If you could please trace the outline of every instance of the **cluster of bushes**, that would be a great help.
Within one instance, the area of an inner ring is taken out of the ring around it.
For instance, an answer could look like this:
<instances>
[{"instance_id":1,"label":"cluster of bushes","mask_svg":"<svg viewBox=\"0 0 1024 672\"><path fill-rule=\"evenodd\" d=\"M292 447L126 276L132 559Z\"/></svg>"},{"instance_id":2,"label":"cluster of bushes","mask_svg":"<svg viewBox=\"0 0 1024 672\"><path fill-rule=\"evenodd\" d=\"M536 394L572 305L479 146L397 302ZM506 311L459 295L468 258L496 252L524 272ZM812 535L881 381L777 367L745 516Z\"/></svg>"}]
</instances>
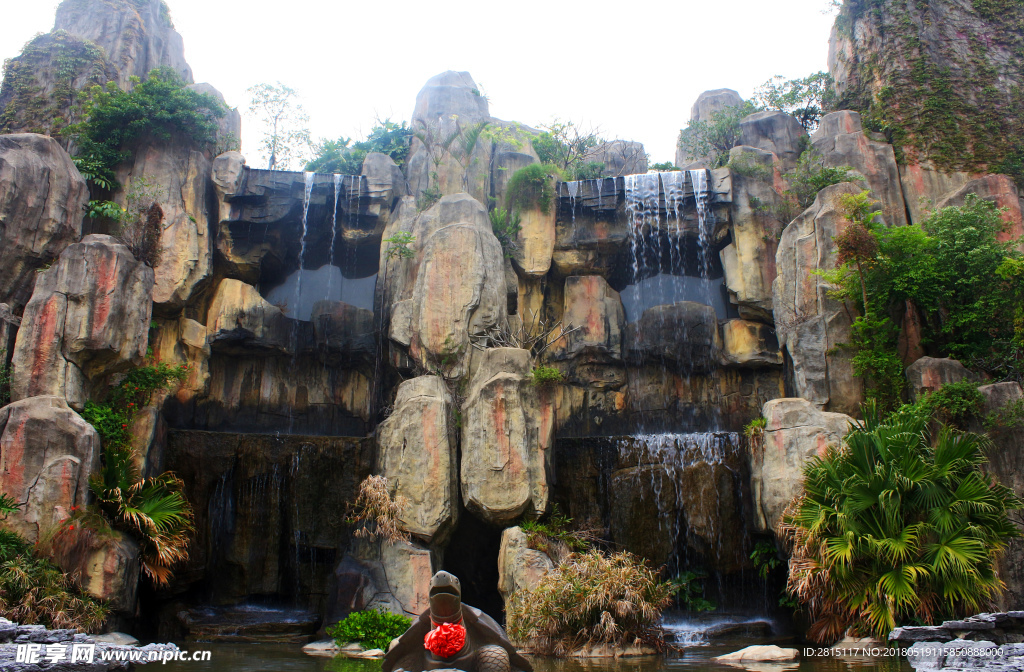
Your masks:
<instances>
[{"instance_id":1,"label":"cluster of bushes","mask_svg":"<svg viewBox=\"0 0 1024 672\"><path fill-rule=\"evenodd\" d=\"M85 631L96 631L106 619L108 609L105 603L94 599L79 589L70 577L48 560L38 555L25 539L10 529L0 529L0 616L19 623L41 624L51 629L69 628ZM18 510L19 506L9 495L0 494L0 515L4 518Z\"/></svg>"},{"instance_id":2,"label":"cluster of bushes","mask_svg":"<svg viewBox=\"0 0 1024 672\"><path fill-rule=\"evenodd\" d=\"M970 195L964 205L947 207L933 213L920 225L888 228L878 222L867 192L844 196L841 204L850 223L836 242L840 264L835 270L821 274L834 288L832 296L857 303L861 313L853 327L854 371L868 382L868 395L888 410L898 405L905 387L903 364L898 354L899 322L906 311L914 311L921 324L922 347L932 356L955 358L1000 380L1020 379L1024 333L1024 259L1011 243L998 240L1005 226L997 206Z\"/></svg>"},{"instance_id":3,"label":"cluster of bushes","mask_svg":"<svg viewBox=\"0 0 1024 672\"><path fill-rule=\"evenodd\" d=\"M412 620L406 616L389 612L382 609L370 609L351 613L344 619L326 629L327 634L341 647L351 643L359 643L366 649L379 649L387 651L390 643L393 639L402 635L410 627Z\"/></svg>"},{"instance_id":4,"label":"cluster of bushes","mask_svg":"<svg viewBox=\"0 0 1024 672\"><path fill-rule=\"evenodd\" d=\"M84 120L68 129L79 150L74 160L84 177L103 189L112 190L118 187L115 173L116 165L129 158L132 144L147 137L168 140L176 134L181 134L200 147L213 148L217 138L218 121L227 111L216 97L188 88L177 74L169 68L157 68L150 72L146 80L133 79L134 87L131 91L123 91L112 81L105 87L95 86L89 90L83 105Z\"/></svg>"},{"instance_id":5,"label":"cluster of bushes","mask_svg":"<svg viewBox=\"0 0 1024 672\"><path fill-rule=\"evenodd\" d=\"M386 119L373 127L365 140L353 142L351 138L342 137L337 140L325 140L315 147L315 157L304 166L306 171L352 175L361 175L362 165L367 154L374 152L386 154L400 166L404 164L410 150L413 131L407 127L405 122L399 124Z\"/></svg>"}]
</instances>

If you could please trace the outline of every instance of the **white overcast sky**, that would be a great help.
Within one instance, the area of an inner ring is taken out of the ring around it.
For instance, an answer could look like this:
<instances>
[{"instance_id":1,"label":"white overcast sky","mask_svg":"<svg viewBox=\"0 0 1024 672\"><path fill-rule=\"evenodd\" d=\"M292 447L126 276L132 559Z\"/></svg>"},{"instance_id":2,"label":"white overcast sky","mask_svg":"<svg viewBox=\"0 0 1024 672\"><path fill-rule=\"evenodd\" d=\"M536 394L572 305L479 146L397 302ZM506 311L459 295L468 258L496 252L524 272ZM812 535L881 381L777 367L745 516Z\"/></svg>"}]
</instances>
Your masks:
<instances>
[{"instance_id":1,"label":"white overcast sky","mask_svg":"<svg viewBox=\"0 0 1024 672\"><path fill-rule=\"evenodd\" d=\"M310 118L313 137L364 137L375 117L408 120L417 94L428 77L446 70L468 70L489 97L492 116L538 126L557 117L597 127L604 136L642 141L654 162L672 161L677 131L686 124L693 101L704 90L728 87L747 97L770 76L800 77L825 68L831 19L828 0L754 0L611 2L600 0L520 0L512 2L445 0L344 0L167 0L197 82L210 82L243 112L243 150L254 159L258 130L246 117L247 88L257 83L279 81L298 90ZM52 29L56 0L0 0L0 59L16 56L29 38Z\"/></svg>"}]
</instances>

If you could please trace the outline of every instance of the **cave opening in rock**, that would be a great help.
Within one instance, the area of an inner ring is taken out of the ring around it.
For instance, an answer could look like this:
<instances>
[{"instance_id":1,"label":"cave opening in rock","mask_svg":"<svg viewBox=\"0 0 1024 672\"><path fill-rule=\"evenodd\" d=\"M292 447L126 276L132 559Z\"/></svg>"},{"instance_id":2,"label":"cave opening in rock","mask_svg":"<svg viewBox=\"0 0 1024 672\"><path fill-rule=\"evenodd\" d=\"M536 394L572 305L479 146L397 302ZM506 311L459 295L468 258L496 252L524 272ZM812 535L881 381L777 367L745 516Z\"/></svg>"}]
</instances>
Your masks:
<instances>
[{"instance_id":1,"label":"cave opening in rock","mask_svg":"<svg viewBox=\"0 0 1024 672\"><path fill-rule=\"evenodd\" d=\"M458 524L444 553L442 568L458 577L461 583L463 603L478 608L500 622L504 622L504 602L498 588L498 560L501 543L502 528L488 524L480 520L464 508L460 508Z\"/></svg>"}]
</instances>

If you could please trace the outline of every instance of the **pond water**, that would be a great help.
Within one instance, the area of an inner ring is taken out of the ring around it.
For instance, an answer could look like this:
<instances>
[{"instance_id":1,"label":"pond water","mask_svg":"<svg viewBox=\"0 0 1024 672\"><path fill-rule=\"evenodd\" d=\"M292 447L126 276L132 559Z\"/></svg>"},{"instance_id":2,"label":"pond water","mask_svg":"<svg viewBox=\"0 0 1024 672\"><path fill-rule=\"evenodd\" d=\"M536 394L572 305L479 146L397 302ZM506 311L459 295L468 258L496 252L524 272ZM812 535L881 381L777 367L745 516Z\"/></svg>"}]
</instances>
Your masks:
<instances>
[{"instance_id":1,"label":"pond water","mask_svg":"<svg viewBox=\"0 0 1024 672\"><path fill-rule=\"evenodd\" d=\"M744 669L753 672L913 672L905 661L890 659L846 658L803 658L799 664L747 663L741 668L712 662L711 658L736 650L752 643L765 643L765 640L748 640L686 648L684 652L663 657L594 661L574 661L537 657L531 657L536 672L608 672L624 670L630 672L698 672L739 672ZM184 650L208 650L212 653L210 662L189 662L169 663L160 668L174 672L380 672L380 662L339 658L333 659L312 657L302 653L300 645L270 644L197 644L181 645ZM788 644L774 640L784 647Z\"/></svg>"}]
</instances>

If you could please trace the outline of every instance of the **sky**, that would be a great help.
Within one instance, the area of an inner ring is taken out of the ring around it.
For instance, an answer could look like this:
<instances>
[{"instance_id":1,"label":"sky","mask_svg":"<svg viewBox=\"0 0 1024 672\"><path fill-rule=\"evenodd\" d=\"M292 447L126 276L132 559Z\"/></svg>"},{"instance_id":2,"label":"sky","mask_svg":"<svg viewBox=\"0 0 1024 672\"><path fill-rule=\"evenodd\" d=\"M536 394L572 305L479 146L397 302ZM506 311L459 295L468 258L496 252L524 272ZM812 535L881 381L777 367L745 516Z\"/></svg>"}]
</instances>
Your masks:
<instances>
[{"instance_id":1,"label":"sky","mask_svg":"<svg viewBox=\"0 0 1024 672\"><path fill-rule=\"evenodd\" d=\"M673 161L677 131L687 123L693 102L703 90L732 87L746 98L774 74L794 79L825 69L831 23L828 0L750 0L621 2L556 0L519 0L515 3L450 0L327 1L323 0L167 0L197 82L212 83L243 115L243 151L254 165L260 130L248 114L248 88L260 82L280 82L299 91L314 138L364 137L377 119L409 120L418 91L430 77L446 70L468 70L490 101L491 116L539 128L557 118L598 130L603 137L641 141L654 162ZM56 0L0 0L0 59L16 56L28 39L53 27Z\"/></svg>"}]
</instances>

